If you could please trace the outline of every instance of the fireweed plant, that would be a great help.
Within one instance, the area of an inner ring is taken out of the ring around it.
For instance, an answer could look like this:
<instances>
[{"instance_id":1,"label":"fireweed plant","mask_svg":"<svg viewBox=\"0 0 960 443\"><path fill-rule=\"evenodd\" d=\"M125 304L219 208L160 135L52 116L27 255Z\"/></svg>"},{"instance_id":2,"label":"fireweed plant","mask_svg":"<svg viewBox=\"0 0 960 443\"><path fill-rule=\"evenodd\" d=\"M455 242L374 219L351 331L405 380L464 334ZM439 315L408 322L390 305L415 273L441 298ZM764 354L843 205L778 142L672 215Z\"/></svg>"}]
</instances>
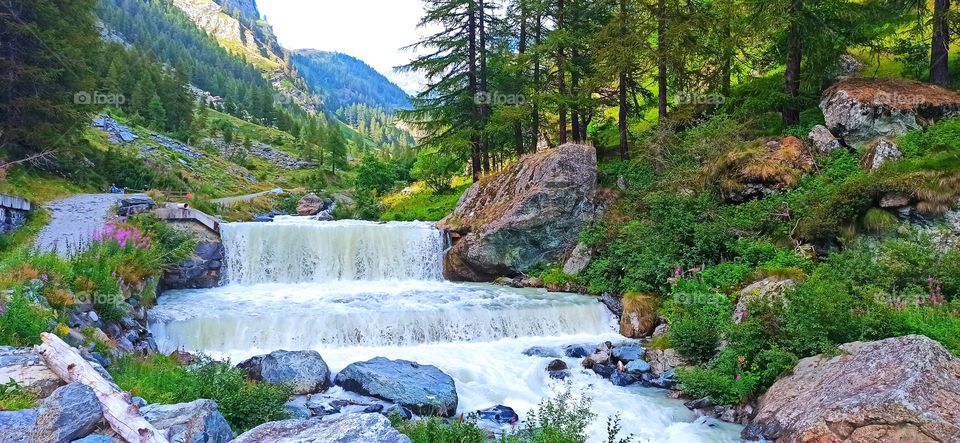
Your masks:
<instances>
[{"instance_id":1,"label":"fireweed plant","mask_svg":"<svg viewBox=\"0 0 960 443\"><path fill-rule=\"evenodd\" d=\"M69 333L69 328L59 326L66 322L69 308L78 303L91 303L100 317L106 321L119 321L130 307L125 301L133 297L148 303L155 299L155 281L163 270L189 257L195 247L195 241L188 235L180 232L151 216L141 215L124 221L108 223L92 236L84 251L67 259L52 253L38 254L26 246L12 252L0 261L0 289L12 290L12 296L0 301L0 322L8 326L0 327L0 345L25 345L38 343L40 331Z\"/></svg>"}]
</instances>

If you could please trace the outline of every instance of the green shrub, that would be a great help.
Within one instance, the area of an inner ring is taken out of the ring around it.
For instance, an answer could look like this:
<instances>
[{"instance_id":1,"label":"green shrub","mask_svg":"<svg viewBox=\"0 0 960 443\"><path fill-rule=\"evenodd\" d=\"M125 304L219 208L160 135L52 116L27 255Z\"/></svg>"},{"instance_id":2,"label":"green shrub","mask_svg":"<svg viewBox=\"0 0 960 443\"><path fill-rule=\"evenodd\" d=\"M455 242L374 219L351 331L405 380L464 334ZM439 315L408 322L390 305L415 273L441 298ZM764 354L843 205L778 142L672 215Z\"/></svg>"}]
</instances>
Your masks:
<instances>
[{"instance_id":1,"label":"green shrub","mask_svg":"<svg viewBox=\"0 0 960 443\"><path fill-rule=\"evenodd\" d=\"M484 443L488 441L486 431L476 426L475 420L455 421L448 422L440 418L430 417L415 421L402 420L397 415L390 417L393 425L396 429L411 439L412 443Z\"/></svg>"},{"instance_id":2,"label":"green shrub","mask_svg":"<svg viewBox=\"0 0 960 443\"><path fill-rule=\"evenodd\" d=\"M909 132L899 138L898 145L906 159L921 157L937 150L950 149L960 146L960 118L955 118L938 122L930 126L925 130L917 130Z\"/></svg>"},{"instance_id":3,"label":"green shrub","mask_svg":"<svg viewBox=\"0 0 960 443\"><path fill-rule=\"evenodd\" d=\"M10 381L4 384L0 384L0 411L15 411L33 408L37 402L37 398L34 394L20 386L17 382L11 379Z\"/></svg>"},{"instance_id":4,"label":"green shrub","mask_svg":"<svg viewBox=\"0 0 960 443\"><path fill-rule=\"evenodd\" d=\"M161 355L154 355L147 357L132 356L121 359L109 369L119 387L154 403L172 403L187 402L203 398L217 401L220 411L237 433L243 432L263 423L288 418L283 406L293 391L289 387L248 381L243 371L232 367L226 363L204 359L198 364L187 367L180 364L170 357Z\"/></svg>"},{"instance_id":5,"label":"green shrub","mask_svg":"<svg viewBox=\"0 0 960 443\"><path fill-rule=\"evenodd\" d=\"M684 279L679 281L673 289L672 295L661 312L666 316L670 323L669 338L671 344L680 354L694 362L703 363L709 360L715 354L732 315L732 305L727 297L714 291L700 280Z\"/></svg>"},{"instance_id":6,"label":"green shrub","mask_svg":"<svg viewBox=\"0 0 960 443\"><path fill-rule=\"evenodd\" d=\"M21 346L27 346L40 344L40 334L51 329L54 318L53 313L37 304L26 295L23 288L17 288L11 297L2 307L2 315L0 315L0 345Z\"/></svg>"}]
</instances>

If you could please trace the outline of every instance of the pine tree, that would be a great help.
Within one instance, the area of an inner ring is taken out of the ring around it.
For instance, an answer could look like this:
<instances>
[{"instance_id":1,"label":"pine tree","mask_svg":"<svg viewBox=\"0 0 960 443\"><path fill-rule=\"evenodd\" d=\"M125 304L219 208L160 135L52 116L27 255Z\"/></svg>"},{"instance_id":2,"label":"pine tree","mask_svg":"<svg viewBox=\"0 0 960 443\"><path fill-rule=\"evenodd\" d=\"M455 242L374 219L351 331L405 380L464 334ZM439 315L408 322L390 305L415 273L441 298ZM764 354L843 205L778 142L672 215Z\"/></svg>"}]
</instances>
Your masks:
<instances>
[{"instance_id":1,"label":"pine tree","mask_svg":"<svg viewBox=\"0 0 960 443\"><path fill-rule=\"evenodd\" d=\"M81 127L88 122L88 114L96 110L88 101L76 99L84 94L91 96L96 84L88 62L101 44L93 12L94 0L6 0L0 10L0 139L0 146L15 158L44 150L60 148L66 150L73 145ZM61 157L68 161L70 152L61 152Z\"/></svg>"},{"instance_id":2,"label":"pine tree","mask_svg":"<svg viewBox=\"0 0 960 443\"><path fill-rule=\"evenodd\" d=\"M950 21L949 23L950 0L934 0L934 6L932 23L933 27L933 35L931 41L930 74L930 83L942 86L946 86L950 85L949 70L950 36Z\"/></svg>"}]
</instances>

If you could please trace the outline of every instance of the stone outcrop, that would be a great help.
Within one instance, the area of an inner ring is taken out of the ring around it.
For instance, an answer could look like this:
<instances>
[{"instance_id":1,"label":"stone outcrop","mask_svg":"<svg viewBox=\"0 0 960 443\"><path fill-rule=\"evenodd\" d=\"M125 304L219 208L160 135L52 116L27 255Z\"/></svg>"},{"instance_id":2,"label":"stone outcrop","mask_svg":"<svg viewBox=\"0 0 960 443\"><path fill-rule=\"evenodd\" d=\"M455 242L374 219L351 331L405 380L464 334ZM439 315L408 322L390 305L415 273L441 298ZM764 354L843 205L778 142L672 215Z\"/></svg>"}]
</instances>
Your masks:
<instances>
[{"instance_id":1,"label":"stone outcrop","mask_svg":"<svg viewBox=\"0 0 960 443\"><path fill-rule=\"evenodd\" d=\"M820 106L825 118L827 128L848 146L858 146L879 136L893 137L913 129L924 128L930 124L944 118L960 115L960 94L937 86L899 79L874 80L866 79L849 79L838 82L823 93Z\"/></svg>"},{"instance_id":2,"label":"stone outcrop","mask_svg":"<svg viewBox=\"0 0 960 443\"><path fill-rule=\"evenodd\" d=\"M164 290L179 289L203 289L217 287L221 282L221 273L225 256L225 251L219 239L209 238L198 241L193 256L181 262L176 266L166 271L161 279L161 286Z\"/></svg>"},{"instance_id":3,"label":"stone outcrop","mask_svg":"<svg viewBox=\"0 0 960 443\"><path fill-rule=\"evenodd\" d=\"M279 350L266 355L256 356L238 364L238 368L244 369L252 379L274 384L286 384L292 387L295 394L311 394L325 391L330 385L330 372L326 363L317 351L291 351Z\"/></svg>"},{"instance_id":4,"label":"stone outcrop","mask_svg":"<svg viewBox=\"0 0 960 443\"><path fill-rule=\"evenodd\" d=\"M332 419L318 417L306 420L289 420L265 423L239 436L233 443L281 443L304 442L345 443L410 443L410 439L400 433L390 425L390 421L382 414L351 414Z\"/></svg>"},{"instance_id":5,"label":"stone outcrop","mask_svg":"<svg viewBox=\"0 0 960 443\"><path fill-rule=\"evenodd\" d=\"M824 154L828 154L842 147L842 143L831 133L829 129L822 125L815 125L812 129L808 136L815 150L820 153Z\"/></svg>"},{"instance_id":6,"label":"stone outcrop","mask_svg":"<svg viewBox=\"0 0 960 443\"><path fill-rule=\"evenodd\" d=\"M396 403L409 409L419 415L453 416L456 412L458 401L454 380L436 367L403 360L391 360L381 357L377 357L368 361L352 363L342 370L335 378L335 383L346 390Z\"/></svg>"},{"instance_id":7,"label":"stone outcrop","mask_svg":"<svg viewBox=\"0 0 960 443\"><path fill-rule=\"evenodd\" d=\"M790 279L781 279L770 277L752 283L740 291L739 295L733 316L733 322L738 324L747 318L747 307L756 300L762 300L768 303L782 299L787 290L795 285L794 281Z\"/></svg>"},{"instance_id":8,"label":"stone outcrop","mask_svg":"<svg viewBox=\"0 0 960 443\"><path fill-rule=\"evenodd\" d=\"M903 158L903 154L895 143L886 137L880 137L869 144L861 163L864 169L875 170L879 168L884 164L890 161L895 161Z\"/></svg>"},{"instance_id":9,"label":"stone outcrop","mask_svg":"<svg viewBox=\"0 0 960 443\"><path fill-rule=\"evenodd\" d=\"M314 193L308 193L299 200L296 210L298 215L303 216L312 216L317 214L324 208L325 204L322 198L321 198Z\"/></svg>"},{"instance_id":10,"label":"stone outcrop","mask_svg":"<svg viewBox=\"0 0 960 443\"><path fill-rule=\"evenodd\" d=\"M0 348L0 384L6 384L12 381L21 387L29 390L41 397L46 397L63 384L62 380L53 373L42 361L38 353L33 348L16 348L4 346Z\"/></svg>"},{"instance_id":11,"label":"stone outcrop","mask_svg":"<svg viewBox=\"0 0 960 443\"><path fill-rule=\"evenodd\" d=\"M212 400L201 399L192 402L169 405L151 404L141 408L140 412L146 420L159 429L168 431L168 440L172 442L211 443L226 443L232 440L234 436L230 426L218 409L217 403Z\"/></svg>"},{"instance_id":12,"label":"stone outcrop","mask_svg":"<svg viewBox=\"0 0 960 443\"><path fill-rule=\"evenodd\" d=\"M805 142L794 136L789 136L782 139L763 139L757 140L744 147L730 151L713 162L707 170L707 178L722 194L727 201L739 203L766 197L774 193L794 188L797 184L801 176L814 170L815 163L810 151Z\"/></svg>"},{"instance_id":13,"label":"stone outcrop","mask_svg":"<svg viewBox=\"0 0 960 443\"><path fill-rule=\"evenodd\" d=\"M638 338L647 336L653 332L659 320L658 311L660 304L660 298L654 295L632 294L626 294L621 301L621 312L619 326L621 335L630 338Z\"/></svg>"},{"instance_id":14,"label":"stone outcrop","mask_svg":"<svg viewBox=\"0 0 960 443\"><path fill-rule=\"evenodd\" d=\"M841 354L836 356L816 356L801 360L791 374L778 380L761 399L754 421L743 432L745 438L755 439L762 438L780 443L819 442L878 442L943 443L960 441L960 360L952 356L938 343L924 336L907 336L871 342L856 342L840 346Z\"/></svg>"},{"instance_id":15,"label":"stone outcrop","mask_svg":"<svg viewBox=\"0 0 960 443\"><path fill-rule=\"evenodd\" d=\"M585 224L593 219L596 211L597 176L595 148L567 143L557 148L542 151L525 156L504 172L484 178L466 191L453 213L438 223L438 227L450 233L455 243L445 259L445 269L448 277L455 280L490 281L499 276L515 276L539 264L559 260L575 246L580 231Z\"/></svg>"},{"instance_id":16,"label":"stone outcrop","mask_svg":"<svg viewBox=\"0 0 960 443\"><path fill-rule=\"evenodd\" d=\"M101 404L92 388L80 383L71 383L56 390L50 396L43 400L37 410L36 426L33 431L32 441L48 443L68 443L92 433L103 419Z\"/></svg>"},{"instance_id":17,"label":"stone outcrop","mask_svg":"<svg viewBox=\"0 0 960 443\"><path fill-rule=\"evenodd\" d=\"M29 442L36 424L38 413L36 409L26 409L28 410L10 411L0 411L0 442L6 443L23 442Z\"/></svg>"}]
</instances>

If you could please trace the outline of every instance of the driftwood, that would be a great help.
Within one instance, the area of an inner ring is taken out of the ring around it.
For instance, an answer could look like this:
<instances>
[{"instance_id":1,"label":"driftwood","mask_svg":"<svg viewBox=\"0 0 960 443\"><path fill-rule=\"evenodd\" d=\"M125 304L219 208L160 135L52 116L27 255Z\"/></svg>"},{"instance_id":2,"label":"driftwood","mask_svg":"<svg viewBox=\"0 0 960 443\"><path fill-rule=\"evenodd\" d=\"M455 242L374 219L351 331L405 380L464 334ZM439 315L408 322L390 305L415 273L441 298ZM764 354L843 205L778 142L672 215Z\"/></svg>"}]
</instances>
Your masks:
<instances>
[{"instance_id":1,"label":"driftwood","mask_svg":"<svg viewBox=\"0 0 960 443\"><path fill-rule=\"evenodd\" d=\"M72 348L55 335L44 332L41 336L42 344L39 349L39 353L52 372L68 383L79 382L92 388L101 404L104 417L114 431L129 443L169 443L164 432L157 429L140 415L138 407L132 404L130 394L122 391L114 384L108 381Z\"/></svg>"}]
</instances>

